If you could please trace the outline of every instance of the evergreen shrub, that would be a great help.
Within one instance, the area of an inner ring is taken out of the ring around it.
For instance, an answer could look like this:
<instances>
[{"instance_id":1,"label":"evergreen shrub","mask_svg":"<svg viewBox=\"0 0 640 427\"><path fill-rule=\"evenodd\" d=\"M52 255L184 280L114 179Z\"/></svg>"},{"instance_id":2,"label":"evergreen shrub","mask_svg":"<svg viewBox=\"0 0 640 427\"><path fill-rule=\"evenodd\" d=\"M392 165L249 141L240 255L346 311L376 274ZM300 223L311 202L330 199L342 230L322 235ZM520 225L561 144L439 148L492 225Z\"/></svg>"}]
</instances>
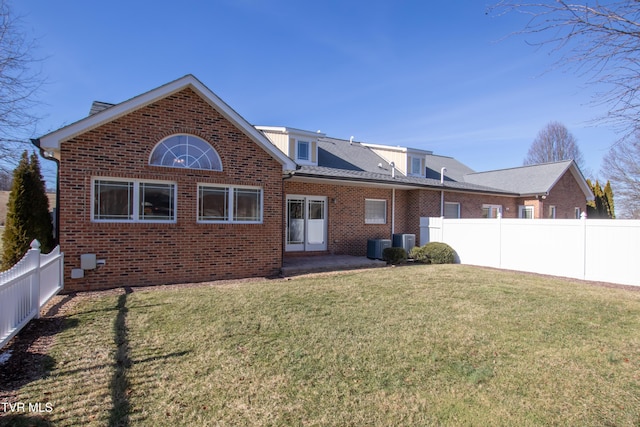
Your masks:
<instances>
[{"instance_id":1,"label":"evergreen shrub","mask_svg":"<svg viewBox=\"0 0 640 427\"><path fill-rule=\"evenodd\" d=\"M410 252L409 256L416 262L431 264L450 264L455 262L455 252L448 244L440 242L431 242L419 247L414 247Z\"/></svg>"}]
</instances>

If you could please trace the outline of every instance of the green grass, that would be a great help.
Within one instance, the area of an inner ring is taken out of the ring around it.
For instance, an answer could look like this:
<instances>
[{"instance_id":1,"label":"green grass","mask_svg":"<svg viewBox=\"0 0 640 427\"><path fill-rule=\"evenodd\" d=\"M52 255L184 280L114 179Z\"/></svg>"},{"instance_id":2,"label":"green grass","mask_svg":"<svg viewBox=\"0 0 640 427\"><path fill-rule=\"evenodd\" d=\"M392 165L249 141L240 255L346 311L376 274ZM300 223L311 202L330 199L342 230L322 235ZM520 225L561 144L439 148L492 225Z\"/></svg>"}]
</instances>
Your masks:
<instances>
[{"instance_id":1,"label":"green grass","mask_svg":"<svg viewBox=\"0 0 640 427\"><path fill-rule=\"evenodd\" d=\"M19 397L21 402L51 402L53 411L28 419L11 418L12 422L60 425L202 426L209 425L313 425L317 426L498 425L638 425L640 421L640 292L591 286L580 282L456 265L389 268L320 276L205 287L143 291L101 297L78 304L49 354L55 362L48 376L22 387Z\"/></svg>"}]
</instances>

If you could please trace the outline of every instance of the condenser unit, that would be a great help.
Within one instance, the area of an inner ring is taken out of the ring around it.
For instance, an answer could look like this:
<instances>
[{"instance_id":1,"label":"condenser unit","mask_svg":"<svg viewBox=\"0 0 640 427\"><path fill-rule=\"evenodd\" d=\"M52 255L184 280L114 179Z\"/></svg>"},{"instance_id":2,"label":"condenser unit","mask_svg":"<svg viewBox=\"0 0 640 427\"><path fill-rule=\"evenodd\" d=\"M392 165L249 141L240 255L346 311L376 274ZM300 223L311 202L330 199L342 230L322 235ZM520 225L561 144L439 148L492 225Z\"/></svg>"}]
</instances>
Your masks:
<instances>
[{"instance_id":1,"label":"condenser unit","mask_svg":"<svg viewBox=\"0 0 640 427\"><path fill-rule=\"evenodd\" d=\"M393 247L400 247L404 248L407 253L408 254L415 245L415 234L393 234Z\"/></svg>"},{"instance_id":2,"label":"condenser unit","mask_svg":"<svg viewBox=\"0 0 640 427\"><path fill-rule=\"evenodd\" d=\"M383 252L385 248L390 248L392 243L390 239L369 239L367 243L367 257L371 259L383 259Z\"/></svg>"}]
</instances>

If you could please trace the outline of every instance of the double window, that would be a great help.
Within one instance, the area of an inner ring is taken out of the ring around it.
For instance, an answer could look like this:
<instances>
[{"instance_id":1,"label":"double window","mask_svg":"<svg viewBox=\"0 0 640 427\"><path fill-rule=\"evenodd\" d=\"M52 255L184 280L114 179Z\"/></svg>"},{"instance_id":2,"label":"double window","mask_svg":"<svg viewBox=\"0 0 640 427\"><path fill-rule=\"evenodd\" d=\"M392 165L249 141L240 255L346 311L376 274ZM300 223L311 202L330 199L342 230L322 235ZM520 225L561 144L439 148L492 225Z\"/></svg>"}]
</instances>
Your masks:
<instances>
[{"instance_id":1,"label":"double window","mask_svg":"<svg viewBox=\"0 0 640 427\"><path fill-rule=\"evenodd\" d=\"M113 222L176 222L176 184L171 182L110 179L93 179L93 187L92 219L96 221Z\"/></svg>"},{"instance_id":2,"label":"double window","mask_svg":"<svg viewBox=\"0 0 640 427\"><path fill-rule=\"evenodd\" d=\"M228 223L258 223L262 222L263 193L261 188L207 185L202 184L198 186L198 222L205 222Z\"/></svg>"},{"instance_id":3,"label":"double window","mask_svg":"<svg viewBox=\"0 0 640 427\"><path fill-rule=\"evenodd\" d=\"M534 207L532 206L519 206L519 218L528 219L533 219L534 217Z\"/></svg>"},{"instance_id":4,"label":"double window","mask_svg":"<svg viewBox=\"0 0 640 427\"><path fill-rule=\"evenodd\" d=\"M502 212L502 206L500 205L496 205L484 204L482 207L482 217L485 218L497 218L499 214L503 213Z\"/></svg>"}]
</instances>

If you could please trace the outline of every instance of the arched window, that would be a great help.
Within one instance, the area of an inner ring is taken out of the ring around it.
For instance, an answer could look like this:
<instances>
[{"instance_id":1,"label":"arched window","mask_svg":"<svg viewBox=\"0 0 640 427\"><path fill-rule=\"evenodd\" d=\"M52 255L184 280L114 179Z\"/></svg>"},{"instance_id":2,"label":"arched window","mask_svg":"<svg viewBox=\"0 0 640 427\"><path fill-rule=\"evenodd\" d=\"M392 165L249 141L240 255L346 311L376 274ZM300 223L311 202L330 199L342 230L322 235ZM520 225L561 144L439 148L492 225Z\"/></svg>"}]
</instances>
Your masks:
<instances>
[{"instance_id":1,"label":"arched window","mask_svg":"<svg viewBox=\"0 0 640 427\"><path fill-rule=\"evenodd\" d=\"M218 154L210 144L198 137L192 135L182 134L174 135L160 142L153 150L149 161L150 165L181 168L202 169L219 171L223 170L221 160Z\"/></svg>"}]
</instances>

